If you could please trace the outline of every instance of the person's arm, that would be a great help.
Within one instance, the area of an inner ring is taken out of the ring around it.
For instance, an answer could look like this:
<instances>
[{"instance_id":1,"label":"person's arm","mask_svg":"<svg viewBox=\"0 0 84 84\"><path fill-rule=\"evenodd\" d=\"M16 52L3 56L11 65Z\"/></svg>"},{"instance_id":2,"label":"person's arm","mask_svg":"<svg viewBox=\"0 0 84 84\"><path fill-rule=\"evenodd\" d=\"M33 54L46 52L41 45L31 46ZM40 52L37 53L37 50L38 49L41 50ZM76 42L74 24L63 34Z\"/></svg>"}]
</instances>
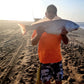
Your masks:
<instances>
[{"instance_id":1,"label":"person's arm","mask_svg":"<svg viewBox=\"0 0 84 84\"><path fill-rule=\"evenodd\" d=\"M69 41L67 36L65 35L60 35L62 36L62 40L64 44L68 44L68 40Z\"/></svg>"},{"instance_id":2,"label":"person's arm","mask_svg":"<svg viewBox=\"0 0 84 84\"><path fill-rule=\"evenodd\" d=\"M32 45L37 45L39 41L41 36L43 33L44 32L43 27L39 27L39 29L38 27L36 31L37 33L34 38L31 39Z\"/></svg>"},{"instance_id":3,"label":"person's arm","mask_svg":"<svg viewBox=\"0 0 84 84\"><path fill-rule=\"evenodd\" d=\"M66 35L68 32L69 31L66 31L65 27L62 31L61 36L62 36L62 40L64 44L68 44L69 39L68 38Z\"/></svg>"}]
</instances>

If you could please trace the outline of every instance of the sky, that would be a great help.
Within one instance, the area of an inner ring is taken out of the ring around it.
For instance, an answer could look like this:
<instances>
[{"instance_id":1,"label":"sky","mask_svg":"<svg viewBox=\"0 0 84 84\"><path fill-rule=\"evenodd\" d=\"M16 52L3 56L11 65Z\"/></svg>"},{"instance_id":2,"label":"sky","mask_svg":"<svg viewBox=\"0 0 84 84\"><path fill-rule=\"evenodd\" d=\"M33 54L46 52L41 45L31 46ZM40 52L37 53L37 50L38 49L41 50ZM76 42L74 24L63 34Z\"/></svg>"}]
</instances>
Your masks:
<instances>
[{"instance_id":1,"label":"sky","mask_svg":"<svg viewBox=\"0 0 84 84\"><path fill-rule=\"evenodd\" d=\"M84 22L84 0L0 0L0 20L16 20L29 21L33 21L34 18L41 18L45 17L45 12L48 5L52 4L56 6L58 10L57 13L58 16L64 19L66 19L78 22Z\"/></svg>"}]
</instances>

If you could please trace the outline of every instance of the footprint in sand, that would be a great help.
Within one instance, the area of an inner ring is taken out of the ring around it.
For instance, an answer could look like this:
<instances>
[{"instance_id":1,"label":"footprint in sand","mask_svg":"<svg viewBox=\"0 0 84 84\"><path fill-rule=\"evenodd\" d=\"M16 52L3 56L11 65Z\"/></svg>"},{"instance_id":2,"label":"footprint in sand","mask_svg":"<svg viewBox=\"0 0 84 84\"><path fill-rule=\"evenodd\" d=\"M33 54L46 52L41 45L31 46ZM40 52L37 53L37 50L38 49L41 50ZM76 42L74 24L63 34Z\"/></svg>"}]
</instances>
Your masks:
<instances>
[{"instance_id":1,"label":"footprint in sand","mask_svg":"<svg viewBox=\"0 0 84 84\"><path fill-rule=\"evenodd\" d=\"M79 66L77 72L81 74L84 74L84 66L80 66L80 68Z\"/></svg>"},{"instance_id":2,"label":"footprint in sand","mask_svg":"<svg viewBox=\"0 0 84 84\"><path fill-rule=\"evenodd\" d=\"M21 61L19 61L18 60L17 65L20 65L21 63Z\"/></svg>"},{"instance_id":3,"label":"footprint in sand","mask_svg":"<svg viewBox=\"0 0 84 84\"><path fill-rule=\"evenodd\" d=\"M69 77L68 73L67 76L66 74L63 78L63 80L67 80Z\"/></svg>"},{"instance_id":4,"label":"footprint in sand","mask_svg":"<svg viewBox=\"0 0 84 84\"><path fill-rule=\"evenodd\" d=\"M20 81L21 84L25 84L24 80L21 78Z\"/></svg>"},{"instance_id":5,"label":"footprint in sand","mask_svg":"<svg viewBox=\"0 0 84 84\"><path fill-rule=\"evenodd\" d=\"M19 59L23 59L24 57L25 56L21 56L20 58L19 56Z\"/></svg>"},{"instance_id":6,"label":"footprint in sand","mask_svg":"<svg viewBox=\"0 0 84 84\"><path fill-rule=\"evenodd\" d=\"M15 75L18 75L18 72L16 72Z\"/></svg>"},{"instance_id":7,"label":"footprint in sand","mask_svg":"<svg viewBox=\"0 0 84 84\"><path fill-rule=\"evenodd\" d=\"M71 83L77 81L73 78L70 78L68 79L71 84L73 84Z\"/></svg>"}]
</instances>

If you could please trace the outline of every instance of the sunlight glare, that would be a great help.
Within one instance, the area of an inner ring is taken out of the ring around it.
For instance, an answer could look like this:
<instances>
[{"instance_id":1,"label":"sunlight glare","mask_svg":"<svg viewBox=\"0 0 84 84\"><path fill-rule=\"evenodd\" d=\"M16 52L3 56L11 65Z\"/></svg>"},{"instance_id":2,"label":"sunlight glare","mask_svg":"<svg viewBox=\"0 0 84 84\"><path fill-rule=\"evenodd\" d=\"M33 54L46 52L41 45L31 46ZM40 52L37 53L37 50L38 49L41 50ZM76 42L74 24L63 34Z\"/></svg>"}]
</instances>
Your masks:
<instances>
[{"instance_id":1,"label":"sunlight glare","mask_svg":"<svg viewBox=\"0 0 84 84\"><path fill-rule=\"evenodd\" d=\"M0 8L1 12L0 17L1 15L0 19L11 20L25 20L32 21L35 15L34 14L38 15L38 9L40 12L40 6L39 8L40 4L40 0L0 0L1 4L0 2Z\"/></svg>"}]
</instances>

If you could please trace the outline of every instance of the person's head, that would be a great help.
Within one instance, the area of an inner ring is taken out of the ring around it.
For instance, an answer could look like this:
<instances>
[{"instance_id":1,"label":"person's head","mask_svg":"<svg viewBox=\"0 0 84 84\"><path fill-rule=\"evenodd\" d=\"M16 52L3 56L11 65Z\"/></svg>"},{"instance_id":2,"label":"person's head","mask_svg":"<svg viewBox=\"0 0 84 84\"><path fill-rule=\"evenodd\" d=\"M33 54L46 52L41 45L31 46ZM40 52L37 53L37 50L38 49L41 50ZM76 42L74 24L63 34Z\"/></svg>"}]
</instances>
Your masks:
<instances>
[{"instance_id":1,"label":"person's head","mask_svg":"<svg viewBox=\"0 0 84 84\"><path fill-rule=\"evenodd\" d=\"M46 13L45 14L47 18L52 19L57 15L57 8L53 5L49 5L46 10Z\"/></svg>"}]
</instances>

